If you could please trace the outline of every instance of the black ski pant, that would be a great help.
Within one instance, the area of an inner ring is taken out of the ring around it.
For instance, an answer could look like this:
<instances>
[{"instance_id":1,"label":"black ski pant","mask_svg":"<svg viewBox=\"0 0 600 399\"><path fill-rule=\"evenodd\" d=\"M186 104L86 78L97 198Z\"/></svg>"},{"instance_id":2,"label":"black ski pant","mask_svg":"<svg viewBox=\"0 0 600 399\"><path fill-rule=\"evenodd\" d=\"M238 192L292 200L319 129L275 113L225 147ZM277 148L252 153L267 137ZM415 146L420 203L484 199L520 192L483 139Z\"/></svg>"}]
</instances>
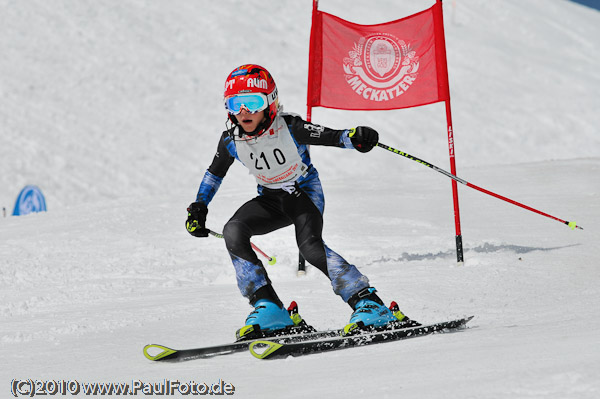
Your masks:
<instances>
[{"instance_id":1,"label":"black ski pant","mask_svg":"<svg viewBox=\"0 0 600 399\"><path fill-rule=\"evenodd\" d=\"M252 301L253 295L261 288L271 284L266 271L250 244L250 238L255 235L262 235L294 224L297 245L302 256L311 264L319 269L330 279L335 293L341 296L344 301L348 301L351 296L369 285L367 277L361 274L355 266L350 264L339 255L327 247L322 239L323 217L320 211L307 194L296 186L292 194L280 189L262 189L262 194L247 202L239 208L225 226L223 232L227 248L234 264L238 286L242 294Z\"/></svg>"}]
</instances>

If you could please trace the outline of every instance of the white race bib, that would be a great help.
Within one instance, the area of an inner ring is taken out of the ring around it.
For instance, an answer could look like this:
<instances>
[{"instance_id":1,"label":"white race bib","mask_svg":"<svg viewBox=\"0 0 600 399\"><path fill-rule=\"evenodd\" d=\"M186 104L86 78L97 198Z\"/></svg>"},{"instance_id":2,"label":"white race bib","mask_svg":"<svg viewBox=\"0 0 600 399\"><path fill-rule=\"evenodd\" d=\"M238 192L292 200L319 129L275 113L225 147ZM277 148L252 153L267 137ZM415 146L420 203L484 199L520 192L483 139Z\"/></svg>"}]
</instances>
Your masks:
<instances>
[{"instance_id":1,"label":"white race bib","mask_svg":"<svg viewBox=\"0 0 600 399\"><path fill-rule=\"evenodd\" d=\"M250 174L254 175L258 184L270 188L281 188L283 184L295 181L307 171L307 166L302 161L295 143L283 117L277 116L269 129L257 138L251 138L245 135L241 140L237 138L235 142L238 158L249 170Z\"/></svg>"}]
</instances>

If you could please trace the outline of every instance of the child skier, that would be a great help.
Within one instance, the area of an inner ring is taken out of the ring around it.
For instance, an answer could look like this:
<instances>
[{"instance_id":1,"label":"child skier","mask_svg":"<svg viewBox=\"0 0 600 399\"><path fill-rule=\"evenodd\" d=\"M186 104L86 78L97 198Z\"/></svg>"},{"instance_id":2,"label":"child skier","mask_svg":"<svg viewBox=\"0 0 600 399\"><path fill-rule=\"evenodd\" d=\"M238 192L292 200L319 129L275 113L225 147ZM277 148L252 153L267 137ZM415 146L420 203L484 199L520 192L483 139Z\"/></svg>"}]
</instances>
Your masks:
<instances>
[{"instance_id":1,"label":"child skier","mask_svg":"<svg viewBox=\"0 0 600 399\"><path fill-rule=\"evenodd\" d=\"M264 267L251 247L250 238L254 235L262 235L293 224L299 251L306 260L320 270L330 279L335 293L351 306L354 311L346 328L347 332L356 328L378 328L400 320L407 323L408 319L399 311L394 313L387 308L369 284L369 280L355 267L325 245L322 238L324 202L323 192L316 168L312 164L307 145L322 145L353 149L366 153L378 143L378 134L374 129L361 126L353 129L335 130L306 122L298 116L281 112L276 84L269 72L261 66L252 64L238 67L230 73L225 83L224 99L231 127L222 134L214 159L203 177L195 202L189 206L186 227L189 233L197 237L207 237L209 231L205 225L208 205L217 191L230 166L236 159L247 167L258 183L258 195L240 207L226 224L223 231L226 245L235 269L238 288L254 308L247 318L244 327L238 331L238 337L243 338L246 332L259 331L274 334L298 324L298 320L290 317L276 293Z\"/></svg>"}]
</instances>

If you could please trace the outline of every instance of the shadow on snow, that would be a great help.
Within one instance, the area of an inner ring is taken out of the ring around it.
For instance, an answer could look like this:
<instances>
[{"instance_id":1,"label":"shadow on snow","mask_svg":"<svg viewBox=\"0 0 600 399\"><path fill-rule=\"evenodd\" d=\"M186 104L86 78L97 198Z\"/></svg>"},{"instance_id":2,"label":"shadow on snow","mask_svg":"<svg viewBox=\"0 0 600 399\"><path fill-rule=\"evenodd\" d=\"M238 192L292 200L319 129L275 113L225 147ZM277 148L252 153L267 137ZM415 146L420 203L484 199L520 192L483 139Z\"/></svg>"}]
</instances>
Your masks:
<instances>
[{"instance_id":1,"label":"shadow on snow","mask_svg":"<svg viewBox=\"0 0 600 399\"><path fill-rule=\"evenodd\" d=\"M532 247L507 244L498 245L489 243L485 243L476 247L464 249L465 254L472 252L477 253L513 252L516 254L524 254L536 251L552 251L579 245L580 244L543 248L545 247ZM373 263L396 262L405 262L425 260L431 260L445 258L452 258L457 256L455 250L450 250L448 251L441 251L437 253L416 254L412 254L405 252L399 257L382 257L372 262Z\"/></svg>"}]
</instances>

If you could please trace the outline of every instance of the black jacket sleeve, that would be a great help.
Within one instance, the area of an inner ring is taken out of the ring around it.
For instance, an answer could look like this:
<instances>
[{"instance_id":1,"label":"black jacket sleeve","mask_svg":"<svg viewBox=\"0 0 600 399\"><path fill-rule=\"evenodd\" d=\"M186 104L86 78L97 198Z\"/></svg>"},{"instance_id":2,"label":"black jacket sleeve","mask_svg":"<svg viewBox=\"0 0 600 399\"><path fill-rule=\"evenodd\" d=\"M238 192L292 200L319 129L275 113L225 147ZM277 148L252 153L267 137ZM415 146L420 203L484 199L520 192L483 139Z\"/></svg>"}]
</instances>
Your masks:
<instances>
[{"instance_id":1,"label":"black jacket sleeve","mask_svg":"<svg viewBox=\"0 0 600 399\"><path fill-rule=\"evenodd\" d=\"M197 194L196 201L205 204L203 205L208 205L218 190L222 181L235 158L231 154L227 147L231 140L231 138L226 130L220 138L216 153L211 164L205 173L201 183Z\"/></svg>"},{"instance_id":2,"label":"black jacket sleeve","mask_svg":"<svg viewBox=\"0 0 600 399\"><path fill-rule=\"evenodd\" d=\"M235 159L231 154L228 148L229 145L233 145L232 139L228 131L224 131L219 141L216 153L211 164L208 169L209 172L218 177L223 178L226 174L230 166L231 166Z\"/></svg>"},{"instance_id":3,"label":"black jacket sleeve","mask_svg":"<svg viewBox=\"0 0 600 399\"><path fill-rule=\"evenodd\" d=\"M287 114L283 116L287 123L290 131L298 144L333 146L344 148L354 148L352 145L348 136L348 130L337 130L311 123L304 120L300 117L295 115Z\"/></svg>"}]
</instances>

